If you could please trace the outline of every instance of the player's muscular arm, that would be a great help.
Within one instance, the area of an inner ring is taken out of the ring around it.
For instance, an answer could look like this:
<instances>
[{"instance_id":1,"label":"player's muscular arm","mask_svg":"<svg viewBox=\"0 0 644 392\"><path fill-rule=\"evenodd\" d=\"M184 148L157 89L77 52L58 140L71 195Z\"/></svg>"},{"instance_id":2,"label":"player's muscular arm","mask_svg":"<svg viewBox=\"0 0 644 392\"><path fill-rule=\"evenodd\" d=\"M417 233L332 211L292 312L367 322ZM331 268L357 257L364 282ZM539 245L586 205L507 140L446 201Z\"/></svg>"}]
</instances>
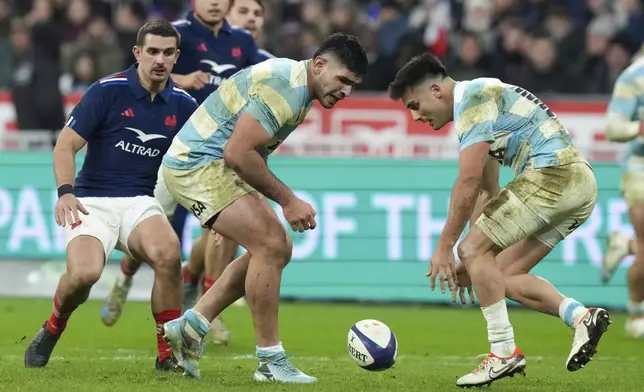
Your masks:
<instances>
[{"instance_id":1,"label":"player's muscular arm","mask_svg":"<svg viewBox=\"0 0 644 392\"><path fill-rule=\"evenodd\" d=\"M57 187L66 184L73 185L75 176L75 154L86 145L86 140L73 130L67 126L65 126L59 135L53 152L53 164Z\"/></svg>"},{"instance_id":2,"label":"player's muscular arm","mask_svg":"<svg viewBox=\"0 0 644 392\"><path fill-rule=\"evenodd\" d=\"M275 176L268 168L265 159L255 150L264 146L271 140L271 136L257 120L249 113L245 112L241 115L231 136L224 149L224 161L236 171L242 179L261 193L283 206L295 197L292 191Z\"/></svg>"},{"instance_id":3,"label":"player's muscular arm","mask_svg":"<svg viewBox=\"0 0 644 392\"><path fill-rule=\"evenodd\" d=\"M617 113L609 113L606 126L606 136L609 140L619 142L626 142L632 140L641 135L644 134L644 124L640 121L631 121L627 118Z\"/></svg>"},{"instance_id":4,"label":"player's muscular arm","mask_svg":"<svg viewBox=\"0 0 644 392\"><path fill-rule=\"evenodd\" d=\"M493 197L500 191L499 180L500 164L494 159L488 156L485 166L481 186L473 213L470 219L470 227L472 226L481 214L484 206Z\"/></svg>"},{"instance_id":5,"label":"player's muscular arm","mask_svg":"<svg viewBox=\"0 0 644 392\"><path fill-rule=\"evenodd\" d=\"M472 214L483 183L484 173L490 145L488 142L478 142L466 148L461 152L459 162L459 174L454 185L450 198L450 204L448 217L445 225L440 237L438 247L451 249L456 243Z\"/></svg>"},{"instance_id":6,"label":"player's muscular arm","mask_svg":"<svg viewBox=\"0 0 644 392\"><path fill-rule=\"evenodd\" d=\"M637 81L631 75L625 74L621 74L618 78L615 84L611 99L608 106L606 127L605 131L607 139L618 142L626 142L634 139L640 135L644 135L644 127L642 121L631 121L637 118L640 97L642 93L639 88Z\"/></svg>"}]
</instances>

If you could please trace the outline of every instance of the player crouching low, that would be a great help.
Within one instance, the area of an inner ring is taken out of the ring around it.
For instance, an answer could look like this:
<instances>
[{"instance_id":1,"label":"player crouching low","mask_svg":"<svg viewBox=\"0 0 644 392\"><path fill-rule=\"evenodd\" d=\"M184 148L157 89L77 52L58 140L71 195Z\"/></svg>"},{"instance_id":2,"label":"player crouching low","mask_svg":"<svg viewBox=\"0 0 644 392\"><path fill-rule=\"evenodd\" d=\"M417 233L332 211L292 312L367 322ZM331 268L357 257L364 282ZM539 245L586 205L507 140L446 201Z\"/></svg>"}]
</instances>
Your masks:
<instances>
[{"instance_id":1,"label":"player crouching low","mask_svg":"<svg viewBox=\"0 0 644 392\"><path fill-rule=\"evenodd\" d=\"M481 78L468 81L453 81L438 58L428 53L413 59L402 68L390 86L390 98L402 101L416 121L429 122L434 129L440 129L452 120L460 145L459 172L451 194L449 214L430 264L431 288L435 289L435 279L439 278L444 292L444 279L448 280L454 302L458 286L468 286L470 277L486 321L490 353L474 371L458 379L456 384L461 387L482 386L523 371L527 360L515 343L513 328L509 320L505 296L532 309L561 318L574 332L572 348L566 362L568 371L577 371L588 363L596 352L600 339L611 321L607 311L600 308L587 308L574 299L565 297L546 280L529 273L555 246L587 220L594 208L597 196L596 178L589 164L575 147L570 135L554 113L534 95L520 87L506 84L497 79ZM499 191L499 172L501 164L512 168L516 177ZM468 221L471 228L457 248L461 263L456 268L453 250Z\"/></svg>"},{"instance_id":2,"label":"player crouching low","mask_svg":"<svg viewBox=\"0 0 644 392\"><path fill-rule=\"evenodd\" d=\"M54 150L54 168L59 197L56 207L56 223L64 228L67 255L66 270L59 280L53 302L54 311L30 343L25 353L25 367L45 367L73 311L88 298L91 288L100 278L106 261L115 248L138 259L147 260L154 270L155 277L151 300L152 310L157 329L157 370L179 370L176 359L158 331L161 325L180 316L181 299L180 248L178 239L158 202L152 197L161 160L174 136L197 107L196 101L184 91L174 86L169 76L178 55L179 34L167 21L152 21L144 25L138 32L136 45L133 50L138 63L126 71L103 79L93 84L73 110L60 135ZM87 143L87 154L74 186L75 156Z\"/></svg>"},{"instance_id":3,"label":"player crouching low","mask_svg":"<svg viewBox=\"0 0 644 392\"><path fill-rule=\"evenodd\" d=\"M287 357L278 332L278 316L280 285L283 270L291 260L292 240L275 212L260 193L282 206L284 217L293 230L301 232L316 228L315 212L309 204L299 198L267 168L266 159L303 122L315 99L325 108L330 109L339 101L349 96L364 74L367 66L367 56L356 37L338 33L326 38L311 60L295 61L283 58L267 60L238 72L208 97L177 135L163 160L162 171L167 188L177 201L192 212L204 227L210 228L244 247L248 252L228 265L221 276L192 309L187 310L182 317L164 324L165 336L188 375L200 377L199 363L210 321L245 294L253 319L257 344L256 353L259 362L254 374L254 380L294 383L312 383L318 380L297 369Z\"/></svg>"}]
</instances>

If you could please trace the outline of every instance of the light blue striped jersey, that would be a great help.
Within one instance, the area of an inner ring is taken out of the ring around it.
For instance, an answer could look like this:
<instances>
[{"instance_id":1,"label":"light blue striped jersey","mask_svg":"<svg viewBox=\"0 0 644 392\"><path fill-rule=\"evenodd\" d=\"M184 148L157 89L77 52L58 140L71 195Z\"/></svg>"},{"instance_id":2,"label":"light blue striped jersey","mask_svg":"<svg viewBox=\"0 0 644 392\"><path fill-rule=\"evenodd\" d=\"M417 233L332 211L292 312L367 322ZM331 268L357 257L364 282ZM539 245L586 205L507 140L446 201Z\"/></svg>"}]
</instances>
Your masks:
<instances>
[{"instance_id":1,"label":"light blue striped jersey","mask_svg":"<svg viewBox=\"0 0 644 392\"><path fill-rule=\"evenodd\" d=\"M477 142L491 142L490 155L496 159L503 165L511 167L517 175L529 167L538 168L561 166L575 162L587 162L574 146L569 133L549 108L528 91L520 87L503 83L499 79L485 78L478 78L473 80L456 82L454 90L454 125L459 140L461 151Z\"/></svg>"},{"instance_id":2,"label":"light blue striped jersey","mask_svg":"<svg viewBox=\"0 0 644 392\"><path fill-rule=\"evenodd\" d=\"M614 88L608 108L608 121L630 122L633 121L644 121L644 58L640 58L623 71L617 79ZM630 172L644 171L644 137L639 136L628 142L628 147L623 162L623 171Z\"/></svg>"},{"instance_id":3,"label":"light blue striped jersey","mask_svg":"<svg viewBox=\"0 0 644 392\"><path fill-rule=\"evenodd\" d=\"M203 102L177 134L162 161L165 166L175 169L195 169L215 160L222 159L225 146L235 128L237 121L243 112L247 112L254 116L272 137L270 142L257 151L265 157L272 153L305 118L312 105L307 82L307 68L308 60L298 61L282 58L273 58L239 71L226 81Z\"/></svg>"}]
</instances>

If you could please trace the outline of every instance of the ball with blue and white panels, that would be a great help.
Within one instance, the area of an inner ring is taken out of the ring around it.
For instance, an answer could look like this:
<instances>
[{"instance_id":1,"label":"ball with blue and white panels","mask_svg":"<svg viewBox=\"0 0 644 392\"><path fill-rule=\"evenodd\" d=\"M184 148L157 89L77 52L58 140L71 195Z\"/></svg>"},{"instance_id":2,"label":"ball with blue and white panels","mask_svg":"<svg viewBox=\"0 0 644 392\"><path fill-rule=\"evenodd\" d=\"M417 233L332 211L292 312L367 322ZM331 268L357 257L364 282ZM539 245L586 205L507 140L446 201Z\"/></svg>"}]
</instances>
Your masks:
<instances>
[{"instance_id":1,"label":"ball with blue and white panels","mask_svg":"<svg viewBox=\"0 0 644 392\"><path fill-rule=\"evenodd\" d=\"M388 369L392 367L396 360L398 352L398 342L392 330L385 324L380 321L371 319L367 319L356 322L350 329L348 335L348 352L352 359L361 367L366 370L373 371L380 371Z\"/></svg>"}]
</instances>

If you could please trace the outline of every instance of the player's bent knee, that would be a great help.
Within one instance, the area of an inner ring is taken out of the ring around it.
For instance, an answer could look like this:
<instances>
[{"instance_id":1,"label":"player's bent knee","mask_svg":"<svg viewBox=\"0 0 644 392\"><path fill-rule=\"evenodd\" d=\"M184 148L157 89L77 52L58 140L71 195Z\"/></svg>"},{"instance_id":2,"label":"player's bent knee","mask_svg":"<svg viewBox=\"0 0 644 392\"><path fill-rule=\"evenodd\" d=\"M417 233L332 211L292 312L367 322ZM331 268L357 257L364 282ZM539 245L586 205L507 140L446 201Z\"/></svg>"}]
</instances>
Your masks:
<instances>
[{"instance_id":1,"label":"player's bent knee","mask_svg":"<svg viewBox=\"0 0 644 392\"><path fill-rule=\"evenodd\" d=\"M457 249L457 254L459 258L460 261L467 265L471 262L475 254L473 247L467 242L464 240L458 244Z\"/></svg>"},{"instance_id":2,"label":"player's bent knee","mask_svg":"<svg viewBox=\"0 0 644 392\"><path fill-rule=\"evenodd\" d=\"M101 277L103 266L102 262L100 263L85 262L81 260L68 257L68 264L67 273L74 287L86 287L84 288L92 287Z\"/></svg>"},{"instance_id":3,"label":"player's bent knee","mask_svg":"<svg viewBox=\"0 0 644 392\"><path fill-rule=\"evenodd\" d=\"M457 254L460 260L467 265L469 264L478 257L488 252L495 256L503 250L493 242L488 236L475 226L457 246Z\"/></svg>"},{"instance_id":4,"label":"player's bent knee","mask_svg":"<svg viewBox=\"0 0 644 392\"><path fill-rule=\"evenodd\" d=\"M176 238L165 242L159 242L152 244L147 252L150 263L155 271L156 274L165 274L179 277L181 268L181 253L179 241Z\"/></svg>"},{"instance_id":5,"label":"player's bent knee","mask_svg":"<svg viewBox=\"0 0 644 392\"><path fill-rule=\"evenodd\" d=\"M288 235L280 224L280 229L274 229L267 233L260 242L260 248L256 251L262 256L259 256L268 262L277 264L285 267L290 260L292 252L292 241L287 240Z\"/></svg>"},{"instance_id":6,"label":"player's bent knee","mask_svg":"<svg viewBox=\"0 0 644 392\"><path fill-rule=\"evenodd\" d=\"M74 286L79 287L91 287L99 280L103 270L105 262L105 250L102 243L98 238L87 235L82 235L72 239L67 246L66 251L67 255L66 270L68 276Z\"/></svg>"}]
</instances>

